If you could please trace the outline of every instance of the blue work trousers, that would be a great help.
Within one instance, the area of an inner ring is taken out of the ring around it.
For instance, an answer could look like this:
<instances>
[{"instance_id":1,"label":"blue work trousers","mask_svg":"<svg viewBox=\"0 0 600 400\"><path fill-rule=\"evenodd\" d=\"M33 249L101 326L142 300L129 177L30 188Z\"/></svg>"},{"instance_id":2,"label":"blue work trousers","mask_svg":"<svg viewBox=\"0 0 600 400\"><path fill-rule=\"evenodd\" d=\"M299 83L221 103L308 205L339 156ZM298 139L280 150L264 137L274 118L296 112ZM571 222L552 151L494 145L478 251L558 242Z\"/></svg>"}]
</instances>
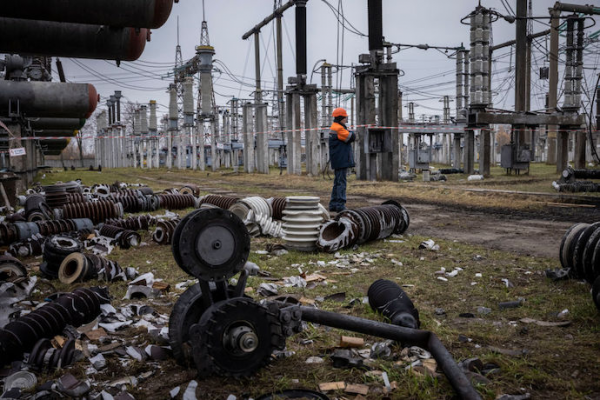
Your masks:
<instances>
[{"instance_id":1,"label":"blue work trousers","mask_svg":"<svg viewBox=\"0 0 600 400\"><path fill-rule=\"evenodd\" d=\"M347 168L340 168L335 170L335 175L333 187L329 204L329 211L340 211L345 209L346 199L347 172Z\"/></svg>"}]
</instances>

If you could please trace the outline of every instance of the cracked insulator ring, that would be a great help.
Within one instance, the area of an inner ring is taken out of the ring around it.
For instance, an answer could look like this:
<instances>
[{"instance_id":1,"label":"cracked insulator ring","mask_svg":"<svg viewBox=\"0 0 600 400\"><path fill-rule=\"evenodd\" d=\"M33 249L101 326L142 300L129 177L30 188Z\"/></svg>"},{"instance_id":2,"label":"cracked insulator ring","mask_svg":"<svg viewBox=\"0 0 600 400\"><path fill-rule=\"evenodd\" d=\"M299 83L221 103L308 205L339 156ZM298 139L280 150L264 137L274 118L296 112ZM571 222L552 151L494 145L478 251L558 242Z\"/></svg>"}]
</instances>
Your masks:
<instances>
[{"instance_id":1,"label":"cracked insulator ring","mask_svg":"<svg viewBox=\"0 0 600 400\"><path fill-rule=\"evenodd\" d=\"M355 234L356 230L353 225L355 225L353 221L347 218L341 218L338 220L331 220L324 223L319 230L319 237L316 243L317 247L321 250L330 253L337 251L337 250L353 246L356 242L357 238Z\"/></svg>"}]
</instances>

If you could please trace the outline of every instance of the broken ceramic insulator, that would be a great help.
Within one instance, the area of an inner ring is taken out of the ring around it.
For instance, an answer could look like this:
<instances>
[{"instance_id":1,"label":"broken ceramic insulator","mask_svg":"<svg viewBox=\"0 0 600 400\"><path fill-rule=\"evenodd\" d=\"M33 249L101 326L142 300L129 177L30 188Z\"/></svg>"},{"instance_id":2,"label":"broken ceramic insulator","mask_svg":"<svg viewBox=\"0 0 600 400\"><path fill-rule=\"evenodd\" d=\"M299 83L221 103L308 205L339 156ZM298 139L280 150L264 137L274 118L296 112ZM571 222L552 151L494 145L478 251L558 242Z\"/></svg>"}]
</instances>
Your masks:
<instances>
[{"instance_id":1,"label":"broken ceramic insulator","mask_svg":"<svg viewBox=\"0 0 600 400\"><path fill-rule=\"evenodd\" d=\"M420 324L418 311L404 290L394 282L389 280L380 279L376 281L369 287L368 292L369 303L373 310L381 313L386 317L390 319L391 323L397 325L415 329L419 328Z\"/></svg>"},{"instance_id":2,"label":"broken ceramic insulator","mask_svg":"<svg viewBox=\"0 0 600 400\"><path fill-rule=\"evenodd\" d=\"M54 301L12 321L0 330L0 360L5 363L21 358L24 352L29 352L38 340L45 338L50 338L62 331L67 324L77 326L90 322L100 314L100 304L110 301L107 294L107 289L97 289L79 288L71 293L67 293L57 297Z\"/></svg>"}]
</instances>

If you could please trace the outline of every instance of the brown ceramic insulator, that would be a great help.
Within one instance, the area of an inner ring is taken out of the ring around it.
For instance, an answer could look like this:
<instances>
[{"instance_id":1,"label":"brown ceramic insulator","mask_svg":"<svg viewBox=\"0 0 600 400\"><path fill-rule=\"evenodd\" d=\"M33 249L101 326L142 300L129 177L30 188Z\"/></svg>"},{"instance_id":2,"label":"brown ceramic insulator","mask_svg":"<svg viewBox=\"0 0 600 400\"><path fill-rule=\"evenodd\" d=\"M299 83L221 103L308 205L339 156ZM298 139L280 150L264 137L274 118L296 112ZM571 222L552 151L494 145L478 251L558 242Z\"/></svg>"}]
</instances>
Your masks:
<instances>
[{"instance_id":1,"label":"brown ceramic insulator","mask_svg":"<svg viewBox=\"0 0 600 400\"><path fill-rule=\"evenodd\" d=\"M123 232L124 228L119 227L105 224L99 230L100 235L112 238L115 238L119 233Z\"/></svg>"},{"instance_id":2,"label":"brown ceramic insulator","mask_svg":"<svg viewBox=\"0 0 600 400\"><path fill-rule=\"evenodd\" d=\"M212 204L224 209L229 209L233 204L240 199L236 197L227 196L211 195L206 195L203 199L201 204L207 203L208 204Z\"/></svg>"},{"instance_id":3,"label":"brown ceramic insulator","mask_svg":"<svg viewBox=\"0 0 600 400\"><path fill-rule=\"evenodd\" d=\"M67 193L66 197L69 204L76 203L83 203L88 201L88 199L84 194L80 193Z\"/></svg>"},{"instance_id":4,"label":"brown ceramic insulator","mask_svg":"<svg viewBox=\"0 0 600 400\"><path fill-rule=\"evenodd\" d=\"M45 186L46 192L46 202L50 207L55 208L62 206L68 203L67 194L66 190L63 186L57 185L51 186Z\"/></svg>"},{"instance_id":5,"label":"brown ceramic insulator","mask_svg":"<svg viewBox=\"0 0 600 400\"><path fill-rule=\"evenodd\" d=\"M285 197L273 197L268 200L270 203L273 211L272 218L275 220L282 220L283 216L283 211L285 208L287 200Z\"/></svg>"},{"instance_id":6,"label":"brown ceramic insulator","mask_svg":"<svg viewBox=\"0 0 600 400\"><path fill-rule=\"evenodd\" d=\"M176 219L172 220L166 221L161 221L157 222L157 227L153 235L153 240L160 244L170 244L175 229L180 221L180 219Z\"/></svg>"}]
</instances>

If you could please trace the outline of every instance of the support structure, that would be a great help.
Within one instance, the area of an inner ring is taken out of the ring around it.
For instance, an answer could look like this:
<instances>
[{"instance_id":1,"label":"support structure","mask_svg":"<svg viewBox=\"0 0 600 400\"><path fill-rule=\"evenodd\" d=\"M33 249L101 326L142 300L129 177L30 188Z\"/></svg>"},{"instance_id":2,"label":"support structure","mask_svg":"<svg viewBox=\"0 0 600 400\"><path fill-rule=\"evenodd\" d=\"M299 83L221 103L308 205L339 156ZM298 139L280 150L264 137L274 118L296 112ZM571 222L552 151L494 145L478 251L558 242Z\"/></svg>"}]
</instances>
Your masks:
<instances>
[{"instance_id":1,"label":"support structure","mask_svg":"<svg viewBox=\"0 0 600 400\"><path fill-rule=\"evenodd\" d=\"M357 136L358 156L356 162L357 179L364 180L374 180L378 179L394 181L399 181L399 160L397 127L398 123L397 115L398 101L398 79L399 71L394 63L383 63L382 9L381 0L369 0L368 5L369 29L369 48L370 54L359 55L360 66L356 68L357 118ZM367 128L367 125L378 125L386 128ZM379 92L377 100L375 90L376 83L379 87ZM376 100L380 105L376 110Z\"/></svg>"}]
</instances>

